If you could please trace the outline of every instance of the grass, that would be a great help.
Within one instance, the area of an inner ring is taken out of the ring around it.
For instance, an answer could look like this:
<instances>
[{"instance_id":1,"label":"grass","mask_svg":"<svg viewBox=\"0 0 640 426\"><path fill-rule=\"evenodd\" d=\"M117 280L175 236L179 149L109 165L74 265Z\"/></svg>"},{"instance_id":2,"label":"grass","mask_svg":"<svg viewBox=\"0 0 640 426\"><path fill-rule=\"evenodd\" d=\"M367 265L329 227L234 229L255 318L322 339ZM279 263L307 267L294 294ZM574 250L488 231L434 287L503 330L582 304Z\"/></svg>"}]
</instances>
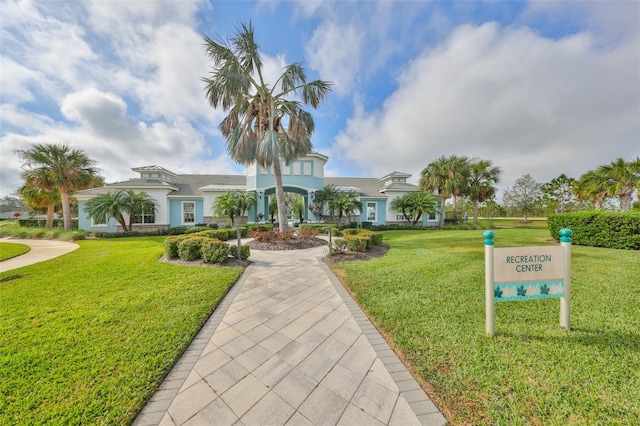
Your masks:
<instances>
[{"instance_id":1,"label":"grass","mask_svg":"<svg viewBox=\"0 0 640 426\"><path fill-rule=\"evenodd\" d=\"M26 253L30 250L30 247L24 244L0 242L0 262L19 256Z\"/></svg>"},{"instance_id":2,"label":"grass","mask_svg":"<svg viewBox=\"0 0 640 426\"><path fill-rule=\"evenodd\" d=\"M358 301L409 362L454 424L559 424L640 424L640 252L574 246L572 258L572 285L571 330L568 335L559 327L559 299L496 303L496 336L490 337L485 334L484 290L484 250L481 231L446 231L428 232L392 231L385 233L385 241L391 248L385 257L365 263L344 263L332 266L341 270L345 284L353 291ZM549 236L547 229L528 226L524 229L496 229L496 247L547 245Z\"/></svg>"},{"instance_id":3,"label":"grass","mask_svg":"<svg viewBox=\"0 0 640 426\"><path fill-rule=\"evenodd\" d=\"M221 299L241 274L242 269L182 266L157 261L163 250L163 237L89 241L80 241L80 249L56 259L0 274L0 407L0 424L127 424L132 421Z\"/></svg>"}]
</instances>

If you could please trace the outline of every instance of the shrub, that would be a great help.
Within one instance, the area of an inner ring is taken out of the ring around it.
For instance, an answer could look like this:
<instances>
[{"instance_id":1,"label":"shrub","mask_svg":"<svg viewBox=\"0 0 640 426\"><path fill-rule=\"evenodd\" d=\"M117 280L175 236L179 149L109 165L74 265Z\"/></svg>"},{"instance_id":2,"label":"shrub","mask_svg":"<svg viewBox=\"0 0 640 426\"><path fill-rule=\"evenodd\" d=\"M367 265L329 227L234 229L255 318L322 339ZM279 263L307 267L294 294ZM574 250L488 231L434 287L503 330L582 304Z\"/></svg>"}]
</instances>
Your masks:
<instances>
[{"instance_id":1,"label":"shrub","mask_svg":"<svg viewBox=\"0 0 640 426\"><path fill-rule=\"evenodd\" d=\"M190 234L208 230L209 228L206 226L195 226L193 227L187 228L186 232L184 233L189 234Z\"/></svg>"},{"instance_id":2,"label":"shrub","mask_svg":"<svg viewBox=\"0 0 640 426\"><path fill-rule=\"evenodd\" d=\"M248 244L244 244L240 246L242 258L244 260L248 259L250 255L250 247ZM237 258L237 248L238 248L236 244L231 245L230 243L229 245L230 249L229 250L229 255L232 257Z\"/></svg>"},{"instance_id":3,"label":"shrub","mask_svg":"<svg viewBox=\"0 0 640 426\"><path fill-rule=\"evenodd\" d=\"M250 235L255 241L263 243L270 243L276 240L276 234L274 230L272 228L271 230L261 231L253 231Z\"/></svg>"},{"instance_id":4,"label":"shrub","mask_svg":"<svg viewBox=\"0 0 640 426\"><path fill-rule=\"evenodd\" d=\"M187 237L183 235L177 235L175 236L171 236L166 238L164 243L165 251L166 256L170 259L175 259L179 257L178 250L178 243Z\"/></svg>"},{"instance_id":5,"label":"shrub","mask_svg":"<svg viewBox=\"0 0 640 426\"><path fill-rule=\"evenodd\" d=\"M197 232L191 233L189 235L205 237L210 238L216 238L215 236L215 232L217 231L210 229L206 230L200 231Z\"/></svg>"},{"instance_id":6,"label":"shrub","mask_svg":"<svg viewBox=\"0 0 640 426\"><path fill-rule=\"evenodd\" d=\"M212 237L220 240L223 241L227 240L229 237L229 230L225 228L221 228L223 229L212 230Z\"/></svg>"},{"instance_id":7,"label":"shrub","mask_svg":"<svg viewBox=\"0 0 640 426\"><path fill-rule=\"evenodd\" d=\"M367 221L363 221L362 224L362 228L365 229L371 229L372 227L372 222Z\"/></svg>"},{"instance_id":8,"label":"shrub","mask_svg":"<svg viewBox=\"0 0 640 426\"><path fill-rule=\"evenodd\" d=\"M370 247L370 238L365 236L347 235L344 239L346 242L346 248L350 251L359 252L363 252L367 251Z\"/></svg>"},{"instance_id":9,"label":"shrub","mask_svg":"<svg viewBox=\"0 0 640 426\"><path fill-rule=\"evenodd\" d=\"M218 229L219 227L217 223L209 223L207 226L211 229Z\"/></svg>"},{"instance_id":10,"label":"shrub","mask_svg":"<svg viewBox=\"0 0 640 426\"><path fill-rule=\"evenodd\" d=\"M341 253L345 252L347 248L347 243L345 239L339 238L333 240L332 247L330 247L330 254L334 254Z\"/></svg>"},{"instance_id":11,"label":"shrub","mask_svg":"<svg viewBox=\"0 0 640 426\"><path fill-rule=\"evenodd\" d=\"M572 239L573 244L589 246L619 249L640 249L640 214L632 211L623 213L617 212L590 211L584 212L553 214L548 217L547 222L552 237L557 239L559 235L559 229L568 228L573 231Z\"/></svg>"},{"instance_id":12,"label":"shrub","mask_svg":"<svg viewBox=\"0 0 640 426\"><path fill-rule=\"evenodd\" d=\"M317 231L315 228L309 227L306 228L300 227L297 232L298 237L302 239L308 239L315 238L317 235Z\"/></svg>"},{"instance_id":13,"label":"shrub","mask_svg":"<svg viewBox=\"0 0 640 426\"><path fill-rule=\"evenodd\" d=\"M179 258L186 261L190 261L199 259L202 257L201 250L201 246L204 241L208 241L209 239L201 237L195 236L190 236L187 238L185 238L178 242L178 254Z\"/></svg>"},{"instance_id":14,"label":"shrub","mask_svg":"<svg viewBox=\"0 0 640 426\"><path fill-rule=\"evenodd\" d=\"M277 232L276 237L279 243L281 244L285 244L294 237L294 235L295 231L293 229L289 229L289 230Z\"/></svg>"},{"instance_id":15,"label":"shrub","mask_svg":"<svg viewBox=\"0 0 640 426\"><path fill-rule=\"evenodd\" d=\"M200 249L203 261L207 263L211 263L222 264L229 257L230 247L226 244L217 239L208 239L201 242L201 246Z\"/></svg>"},{"instance_id":16,"label":"shrub","mask_svg":"<svg viewBox=\"0 0 640 426\"><path fill-rule=\"evenodd\" d=\"M378 232L372 232L370 235L371 245L381 245L383 240L383 234Z\"/></svg>"}]
</instances>

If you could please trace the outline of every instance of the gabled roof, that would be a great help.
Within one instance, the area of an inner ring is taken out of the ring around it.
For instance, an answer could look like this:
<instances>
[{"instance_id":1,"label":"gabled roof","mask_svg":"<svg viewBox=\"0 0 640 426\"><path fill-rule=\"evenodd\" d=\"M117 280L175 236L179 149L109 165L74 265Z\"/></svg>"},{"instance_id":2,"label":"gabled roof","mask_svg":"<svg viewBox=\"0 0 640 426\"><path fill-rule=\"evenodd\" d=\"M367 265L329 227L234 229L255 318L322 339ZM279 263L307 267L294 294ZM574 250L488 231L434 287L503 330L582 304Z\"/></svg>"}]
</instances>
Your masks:
<instances>
[{"instance_id":1,"label":"gabled roof","mask_svg":"<svg viewBox=\"0 0 640 426\"><path fill-rule=\"evenodd\" d=\"M393 192L399 191L404 192L409 192L418 191L421 189L417 185L404 182L396 182L385 186L379 191L383 193L388 191Z\"/></svg>"}]
</instances>

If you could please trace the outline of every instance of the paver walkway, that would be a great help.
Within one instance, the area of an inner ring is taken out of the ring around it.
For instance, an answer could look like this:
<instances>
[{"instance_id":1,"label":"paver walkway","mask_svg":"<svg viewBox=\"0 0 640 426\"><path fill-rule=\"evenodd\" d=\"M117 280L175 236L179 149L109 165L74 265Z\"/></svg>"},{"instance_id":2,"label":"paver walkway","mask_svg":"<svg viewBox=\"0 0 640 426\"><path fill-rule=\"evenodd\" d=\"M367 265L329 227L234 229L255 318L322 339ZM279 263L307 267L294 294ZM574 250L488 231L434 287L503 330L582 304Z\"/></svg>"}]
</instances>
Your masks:
<instances>
[{"instance_id":1,"label":"paver walkway","mask_svg":"<svg viewBox=\"0 0 640 426\"><path fill-rule=\"evenodd\" d=\"M252 263L217 309L136 420L134 425L392 425L441 425L447 422L325 264L319 260L327 248L287 251L251 251Z\"/></svg>"}]
</instances>

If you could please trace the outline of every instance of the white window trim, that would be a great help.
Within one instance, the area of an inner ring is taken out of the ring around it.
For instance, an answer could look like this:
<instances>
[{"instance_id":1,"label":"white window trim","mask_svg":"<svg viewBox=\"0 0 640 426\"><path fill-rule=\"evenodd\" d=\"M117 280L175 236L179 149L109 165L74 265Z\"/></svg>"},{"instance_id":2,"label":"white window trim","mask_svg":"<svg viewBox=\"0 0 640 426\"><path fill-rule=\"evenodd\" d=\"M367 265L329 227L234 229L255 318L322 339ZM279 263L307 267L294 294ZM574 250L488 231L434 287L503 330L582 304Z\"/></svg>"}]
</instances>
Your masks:
<instances>
[{"instance_id":1,"label":"white window trim","mask_svg":"<svg viewBox=\"0 0 640 426\"><path fill-rule=\"evenodd\" d=\"M106 219L105 223L95 223L94 219L92 217L91 219L91 227L95 227L98 228L102 227L105 228L109 226L108 221L108 219Z\"/></svg>"},{"instance_id":2,"label":"white window trim","mask_svg":"<svg viewBox=\"0 0 640 426\"><path fill-rule=\"evenodd\" d=\"M184 225L192 225L196 223L196 202L194 201L182 201L181 204L181 224ZM193 222L186 222L185 219L185 205L187 204L193 204L193 215L194 219Z\"/></svg>"},{"instance_id":3,"label":"white window trim","mask_svg":"<svg viewBox=\"0 0 640 426\"><path fill-rule=\"evenodd\" d=\"M377 224L377 202L373 201L368 201L366 202L365 211L365 218L367 222L376 222ZM373 210L374 214L374 218L373 219L369 219L369 208L370 204L374 206Z\"/></svg>"}]
</instances>

